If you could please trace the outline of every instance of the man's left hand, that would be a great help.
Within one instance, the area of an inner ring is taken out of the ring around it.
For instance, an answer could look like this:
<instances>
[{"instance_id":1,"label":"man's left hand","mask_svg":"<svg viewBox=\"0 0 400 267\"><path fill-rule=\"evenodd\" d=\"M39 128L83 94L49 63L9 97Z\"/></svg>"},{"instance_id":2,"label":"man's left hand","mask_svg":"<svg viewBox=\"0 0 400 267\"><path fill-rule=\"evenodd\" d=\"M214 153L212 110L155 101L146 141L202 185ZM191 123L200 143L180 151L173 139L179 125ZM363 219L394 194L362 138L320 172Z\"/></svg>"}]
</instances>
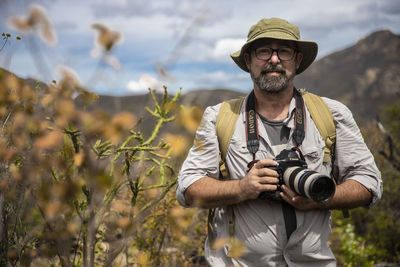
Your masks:
<instances>
[{"instance_id":1,"label":"man's left hand","mask_svg":"<svg viewBox=\"0 0 400 267\"><path fill-rule=\"evenodd\" d=\"M308 211L306 210L321 209L322 207L323 206L319 203L309 199L301 196L292 191L288 186L284 185L281 186L282 191L280 195L284 201L285 201L294 207L299 210Z\"/></svg>"}]
</instances>

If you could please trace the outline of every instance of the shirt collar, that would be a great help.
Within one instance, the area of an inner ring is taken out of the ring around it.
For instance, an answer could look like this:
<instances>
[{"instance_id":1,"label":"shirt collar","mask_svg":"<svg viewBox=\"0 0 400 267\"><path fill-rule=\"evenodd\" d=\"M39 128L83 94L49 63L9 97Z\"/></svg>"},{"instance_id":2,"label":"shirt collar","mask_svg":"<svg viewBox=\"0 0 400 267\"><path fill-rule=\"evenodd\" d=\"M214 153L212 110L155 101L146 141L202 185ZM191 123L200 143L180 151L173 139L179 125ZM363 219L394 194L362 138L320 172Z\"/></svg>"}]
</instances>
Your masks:
<instances>
[{"instance_id":1,"label":"shirt collar","mask_svg":"<svg viewBox=\"0 0 400 267\"><path fill-rule=\"evenodd\" d=\"M294 128L294 114L293 116L296 106L295 99L293 96L292 98L289 105L289 115L284 121L284 125L285 125L290 128ZM242 121L245 123L246 119L246 111L245 107L249 96L248 94L245 98L241 108Z\"/></svg>"},{"instance_id":2,"label":"shirt collar","mask_svg":"<svg viewBox=\"0 0 400 267\"><path fill-rule=\"evenodd\" d=\"M290 102L289 109L289 116L284 121L285 125L289 128L294 128L294 113L296 106L295 99L293 96Z\"/></svg>"}]
</instances>

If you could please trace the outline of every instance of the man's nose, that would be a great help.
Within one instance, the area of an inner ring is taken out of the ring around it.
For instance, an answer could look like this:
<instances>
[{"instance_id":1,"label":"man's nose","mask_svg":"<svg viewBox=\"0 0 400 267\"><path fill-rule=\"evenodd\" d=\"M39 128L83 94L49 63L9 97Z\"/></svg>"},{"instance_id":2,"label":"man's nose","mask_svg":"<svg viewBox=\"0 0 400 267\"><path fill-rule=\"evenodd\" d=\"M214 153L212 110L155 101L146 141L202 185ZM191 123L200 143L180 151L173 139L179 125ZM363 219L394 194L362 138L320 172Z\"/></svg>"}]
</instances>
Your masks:
<instances>
[{"instance_id":1,"label":"man's nose","mask_svg":"<svg viewBox=\"0 0 400 267\"><path fill-rule=\"evenodd\" d=\"M278 52L277 51L273 51L271 56L270 58L270 62L274 64L276 64L280 62L280 60L278 56Z\"/></svg>"}]
</instances>

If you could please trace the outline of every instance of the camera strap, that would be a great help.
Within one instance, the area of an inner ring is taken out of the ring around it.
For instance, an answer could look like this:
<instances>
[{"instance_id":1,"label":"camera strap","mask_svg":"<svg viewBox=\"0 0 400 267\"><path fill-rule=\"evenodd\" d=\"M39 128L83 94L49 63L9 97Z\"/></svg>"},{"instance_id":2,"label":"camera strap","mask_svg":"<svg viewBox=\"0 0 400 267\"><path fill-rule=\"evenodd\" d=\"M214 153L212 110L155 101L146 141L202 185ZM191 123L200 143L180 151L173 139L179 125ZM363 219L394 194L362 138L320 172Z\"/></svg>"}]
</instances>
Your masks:
<instances>
[{"instance_id":1,"label":"camera strap","mask_svg":"<svg viewBox=\"0 0 400 267\"><path fill-rule=\"evenodd\" d=\"M295 118L294 116L295 124L295 128L293 134L293 138L295 142L297 148L301 145L305 137L305 113L304 102L303 98L301 94L298 90L294 88L294 95L296 107L295 110Z\"/></svg>"},{"instance_id":2,"label":"camera strap","mask_svg":"<svg viewBox=\"0 0 400 267\"><path fill-rule=\"evenodd\" d=\"M256 105L255 100L254 89L250 94L247 100L246 107L246 130L247 148L249 152L253 155L253 161L255 161L255 155L259 148L259 143L258 126L256 114Z\"/></svg>"},{"instance_id":3,"label":"camera strap","mask_svg":"<svg viewBox=\"0 0 400 267\"><path fill-rule=\"evenodd\" d=\"M255 95L253 90L249 95L247 99L246 106L246 132L247 148L249 152L253 155L253 161L255 160L255 156L257 151L258 151L260 142L259 141L258 127L256 113L256 102ZM294 122L295 120L295 127L293 133L293 139L297 148L302 144L305 137L305 114L304 101L302 97L300 92L296 89L294 89L293 95L295 99L295 105L296 103Z\"/></svg>"},{"instance_id":4,"label":"camera strap","mask_svg":"<svg viewBox=\"0 0 400 267\"><path fill-rule=\"evenodd\" d=\"M260 142L259 141L258 128L257 124L256 111L256 101L254 93L254 89L247 98L246 107L246 130L247 148L249 152L253 155L253 161L248 164L249 170L256 161L256 152L258 151ZM301 153L298 148L302 143L305 137L305 114L304 101L301 94L298 90L294 88L293 96L295 99L295 127L293 133L293 139L296 145L295 149L300 152L300 157L303 157L302 153ZM293 232L297 227L297 220L294 207L282 200L282 210L285 223L286 235L287 233L287 240Z\"/></svg>"}]
</instances>

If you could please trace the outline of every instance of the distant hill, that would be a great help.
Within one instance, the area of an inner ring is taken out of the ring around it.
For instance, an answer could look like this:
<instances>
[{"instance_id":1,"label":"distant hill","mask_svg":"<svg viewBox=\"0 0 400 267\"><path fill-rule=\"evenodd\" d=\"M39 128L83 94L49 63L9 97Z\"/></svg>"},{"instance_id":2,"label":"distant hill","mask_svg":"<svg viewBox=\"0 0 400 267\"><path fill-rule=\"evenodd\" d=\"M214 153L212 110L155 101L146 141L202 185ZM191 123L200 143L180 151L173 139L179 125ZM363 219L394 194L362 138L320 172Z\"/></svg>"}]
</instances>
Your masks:
<instances>
[{"instance_id":1,"label":"distant hill","mask_svg":"<svg viewBox=\"0 0 400 267\"><path fill-rule=\"evenodd\" d=\"M119 97L107 96L100 96L99 100L96 105L105 109L113 113L121 111L128 111L132 112L136 114L144 114L144 106L152 105L153 102L149 94L139 95ZM182 95L180 99L180 103L184 105L195 105L203 108L207 106L214 105L228 99L235 98L243 94L231 90L225 89L215 89L211 90L197 90L191 91Z\"/></svg>"},{"instance_id":2,"label":"distant hill","mask_svg":"<svg viewBox=\"0 0 400 267\"><path fill-rule=\"evenodd\" d=\"M355 45L329 55L313 63L306 72L296 77L296 82L299 87L304 87L318 94L342 101L345 104L353 111L355 117L361 120L367 120L374 119L379 112L386 104L391 103L400 98L400 36L388 31L378 31L357 42Z\"/></svg>"},{"instance_id":3,"label":"distant hill","mask_svg":"<svg viewBox=\"0 0 400 267\"><path fill-rule=\"evenodd\" d=\"M353 112L356 119L361 122L374 119L384 106L400 98L400 36L388 31L377 31L359 41L354 45L326 56L315 62L302 74L296 77L295 83L298 88L304 87L317 94L339 100L348 106ZM240 93L225 89L217 89L215 90L197 90L186 93L182 96L181 103L186 104L197 105L203 108L220 102L226 99L237 97ZM129 110L136 113L143 111L143 105L149 101L148 96L134 96L124 97L117 100L113 97L107 97L101 96L98 104L112 112L116 110Z\"/></svg>"},{"instance_id":4,"label":"distant hill","mask_svg":"<svg viewBox=\"0 0 400 267\"><path fill-rule=\"evenodd\" d=\"M296 77L295 83L298 88L303 87L322 96L326 96L340 101L347 105L353 112L356 119L361 123L375 118L385 105L392 103L400 98L400 36L388 31L377 31L359 41L354 45L326 56L315 62L302 74ZM151 97L147 94L145 95L117 97L109 96L100 96L94 107L99 108L111 113L126 111L132 112L138 117L146 119L148 115L143 107L152 105ZM198 106L202 108L219 103L224 100L234 98L243 94L227 89L204 90L199 89L183 94L180 100L181 104ZM32 85L38 81L31 79L25 81Z\"/></svg>"},{"instance_id":5,"label":"distant hill","mask_svg":"<svg viewBox=\"0 0 400 267\"><path fill-rule=\"evenodd\" d=\"M150 94L143 95L119 97L107 96L100 96L99 100L92 105L91 108L99 108L113 114L118 112L125 111L131 112L137 116L137 117L143 119L139 129L145 133L149 133L152 129L152 122L151 117L145 109L145 106L153 107L153 101ZM212 90L195 90L182 95L180 99L180 104L188 106L196 106L202 109L208 106L217 104L223 101L237 97L243 94L227 89L216 89ZM179 133L182 129L174 123L172 124L167 124L164 129L169 132Z\"/></svg>"}]
</instances>

